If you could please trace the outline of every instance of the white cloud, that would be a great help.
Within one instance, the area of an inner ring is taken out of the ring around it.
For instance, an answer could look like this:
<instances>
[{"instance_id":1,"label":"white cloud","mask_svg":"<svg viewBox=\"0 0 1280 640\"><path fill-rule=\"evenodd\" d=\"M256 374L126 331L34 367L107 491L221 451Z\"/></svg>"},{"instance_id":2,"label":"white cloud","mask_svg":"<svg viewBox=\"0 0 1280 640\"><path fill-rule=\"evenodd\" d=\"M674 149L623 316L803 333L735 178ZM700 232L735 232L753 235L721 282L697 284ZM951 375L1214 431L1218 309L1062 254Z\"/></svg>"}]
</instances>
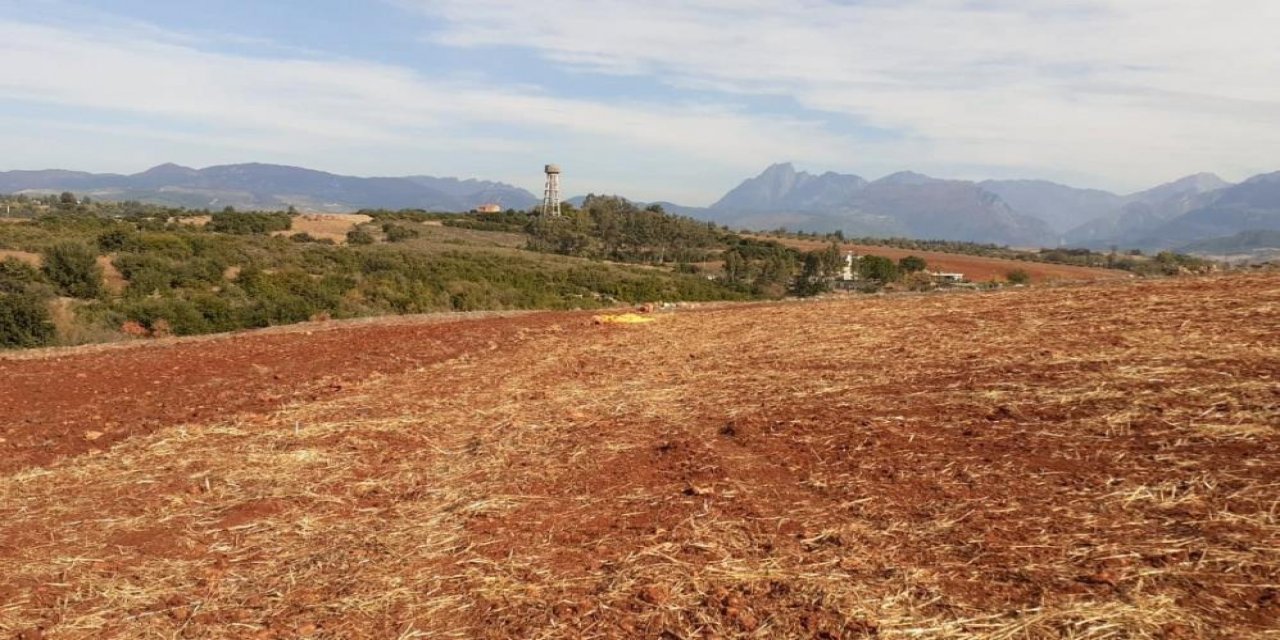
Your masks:
<instances>
[{"instance_id":1,"label":"white cloud","mask_svg":"<svg viewBox=\"0 0 1280 640\"><path fill-rule=\"evenodd\" d=\"M440 167L458 156L499 152L520 153L531 168L559 150L534 142L538 136L561 137L560 144L581 148L579 183L600 191L640 189L657 198L653 182L614 179L593 185L588 150L622 146L631 153L667 154L715 164L738 175L769 162L780 149L793 149L808 157L833 160L840 145L817 124L797 119L756 116L729 106L713 104L625 104L559 97L532 88L494 87L471 81L426 78L409 69L361 61L309 58L252 58L204 50L180 34L156 38L152 29L95 31L0 21L0 98L148 119L138 137L208 145L226 150L240 149L252 159L318 155L330 160L319 165L336 170L353 170L359 163L330 161L341 149L376 150L381 156L397 149L432 155ZM126 132L137 125L105 125L66 121L62 127L95 133ZM708 184L674 184L679 195L707 198ZM496 126L520 132L514 140L499 139L483 131ZM34 126L51 127L48 116L28 120ZM400 166L386 170L410 173L416 168ZM364 166L380 167L376 160Z\"/></svg>"},{"instance_id":2,"label":"white cloud","mask_svg":"<svg viewBox=\"0 0 1280 640\"><path fill-rule=\"evenodd\" d=\"M748 174L774 161L795 160L807 168L858 171L870 177L907 167L956 178L1016 174L1080 180L1087 186L1137 189L1187 173L1211 169L1234 179L1280 166L1280 48L1272 32L1280 20L1280 4L1271 0L806 0L788 3L759 0L555 0L394 0L436 23L429 38L457 48L517 47L581 75L583 89L570 96L530 86L496 85L480 75L429 76L405 67L266 46L254 56L226 53L227 40L124 21L108 27L56 27L0 18L0 99L11 105L58 106L36 116L16 108L0 121L0 134L68 140L80 134L98 142L70 152L63 166L127 170L116 157L145 157L192 162L264 160L363 174L426 172L494 177L534 187L541 161L556 160L572 167L571 191L618 191L642 198L708 202ZM592 73L658 80L693 98L675 103L592 96ZM781 97L805 107L788 116L752 110L755 96ZM893 132L890 136L856 134L865 125ZM57 148L42 148L35 157L57 159ZM128 145L138 145L121 155L109 145Z\"/></svg>"},{"instance_id":3,"label":"white cloud","mask_svg":"<svg viewBox=\"0 0 1280 640\"><path fill-rule=\"evenodd\" d=\"M892 165L934 168L977 166L1046 173L1105 176L1111 185L1137 188L1193 171L1218 170L1236 178L1280 164L1280 48L1273 31L1280 22L1280 3L1270 0L902 0L767 2L763 0L545 0L535 3L500 0L404 0L446 24L431 37L458 48L518 44L533 48L551 62L598 73L653 76L676 86L711 88L725 93L790 96L807 108L843 114L872 125L907 133L902 145L876 145L877 158L858 157L861 166L877 169ZM808 158L781 145L774 155Z\"/></svg>"}]
</instances>

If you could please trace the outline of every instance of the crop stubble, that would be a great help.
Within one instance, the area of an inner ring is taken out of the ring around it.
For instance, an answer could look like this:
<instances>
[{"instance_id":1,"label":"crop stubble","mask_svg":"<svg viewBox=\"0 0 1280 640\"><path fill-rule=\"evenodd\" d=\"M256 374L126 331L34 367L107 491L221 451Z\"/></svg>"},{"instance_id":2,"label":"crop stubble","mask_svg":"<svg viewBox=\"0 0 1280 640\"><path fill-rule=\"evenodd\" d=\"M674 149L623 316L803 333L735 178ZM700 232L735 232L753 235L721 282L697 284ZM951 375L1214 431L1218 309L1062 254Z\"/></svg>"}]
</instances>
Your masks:
<instances>
[{"instance_id":1,"label":"crop stubble","mask_svg":"<svg viewBox=\"0 0 1280 640\"><path fill-rule=\"evenodd\" d=\"M200 343L207 378L242 350L297 360L298 390L316 376L347 375L325 394L282 393L284 405L235 402L236 394L209 394L198 420L140 404L85 400L99 412L158 423L114 439L111 447L66 448L62 457L23 455L0 478L0 631L21 632L40 627L64 637L182 635L197 637L724 637L1137 638L1263 637L1280 622L1280 379L1280 276L1248 276L1109 283L993 293L864 298L682 311L639 326L595 326L584 314L544 314L453 323L350 326L257 348L260 335L122 350L150 363ZM91 351L1 364L33 377L112 352ZM223 389L252 394L260 378L224 375ZM91 420L51 400L32 413Z\"/></svg>"}]
</instances>

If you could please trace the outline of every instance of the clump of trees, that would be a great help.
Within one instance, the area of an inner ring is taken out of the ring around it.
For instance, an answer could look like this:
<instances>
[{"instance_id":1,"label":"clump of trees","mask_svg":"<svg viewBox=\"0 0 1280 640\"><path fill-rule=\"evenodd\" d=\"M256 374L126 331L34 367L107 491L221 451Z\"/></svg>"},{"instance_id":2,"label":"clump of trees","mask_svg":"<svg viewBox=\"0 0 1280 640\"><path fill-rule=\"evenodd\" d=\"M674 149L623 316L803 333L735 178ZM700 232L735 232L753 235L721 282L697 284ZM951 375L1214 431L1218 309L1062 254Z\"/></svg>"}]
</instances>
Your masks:
<instances>
[{"instance_id":1,"label":"clump of trees","mask_svg":"<svg viewBox=\"0 0 1280 640\"><path fill-rule=\"evenodd\" d=\"M591 195L586 198L581 209L566 207L561 217L553 218L539 216L531 218L524 230L530 235L529 249L583 257L644 264L692 263L709 260L724 242L725 233L713 224L681 216L669 215L657 204L642 209L621 197Z\"/></svg>"}]
</instances>

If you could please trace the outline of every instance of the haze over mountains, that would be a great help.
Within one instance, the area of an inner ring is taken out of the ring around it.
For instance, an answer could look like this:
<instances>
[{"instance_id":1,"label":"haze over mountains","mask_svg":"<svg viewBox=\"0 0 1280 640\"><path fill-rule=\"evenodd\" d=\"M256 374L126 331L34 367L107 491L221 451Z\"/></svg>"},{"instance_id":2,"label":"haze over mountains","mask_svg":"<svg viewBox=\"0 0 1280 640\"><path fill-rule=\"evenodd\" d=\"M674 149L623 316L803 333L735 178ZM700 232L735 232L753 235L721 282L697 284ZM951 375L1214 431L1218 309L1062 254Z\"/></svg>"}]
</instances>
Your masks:
<instances>
[{"instance_id":1,"label":"haze over mountains","mask_svg":"<svg viewBox=\"0 0 1280 640\"><path fill-rule=\"evenodd\" d=\"M359 178L288 166L248 163L195 169L172 164L163 164L138 174L97 174L60 170L0 172L0 193L45 192L69 191L98 198L116 200L134 200L194 208L282 209L293 206L301 210L343 212L366 208L419 208L443 211L466 211L484 203L496 203L506 207L522 209L534 206L539 200L523 189L497 182L423 176Z\"/></svg>"},{"instance_id":2,"label":"haze over mountains","mask_svg":"<svg viewBox=\"0 0 1280 640\"><path fill-rule=\"evenodd\" d=\"M980 182L940 179L912 172L900 172L875 180L831 172L812 174L782 162L743 182L705 209L660 202L667 210L739 228L842 232L849 236L898 236L1028 246L1118 247L1152 249L1231 245L1234 249L1251 242L1273 242L1274 234L1257 232L1280 231L1280 172L1255 176L1235 186L1208 172L1194 175L1127 196L1038 180L989 180ZM487 202L524 211L535 206L540 199L525 189L498 182L422 176L361 178L286 166L262 164L226 165L197 169L167 163L134 175L100 174L59 170L0 172L0 193L44 193L68 191L103 199L136 200L196 208L282 209L292 205L301 210L339 212L367 208L417 208L442 211L467 211ZM1215 244L1205 242L1239 235L1235 240Z\"/></svg>"},{"instance_id":3,"label":"haze over mountains","mask_svg":"<svg viewBox=\"0 0 1280 640\"><path fill-rule=\"evenodd\" d=\"M893 235L1027 246L1070 246L1100 249L1112 246L1152 250L1178 248L1200 241L1245 233L1245 238L1271 238L1247 232L1280 230L1280 172L1256 176L1236 186L1208 173L1196 174L1134 194L1122 195L1094 189L1082 189L1041 180L992 180L977 182L938 179L910 172L897 173L875 181L830 172L819 175L796 171L790 164L777 164L743 183L699 215L733 226L829 231L840 229L847 235L887 236Z\"/></svg>"}]
</instances>

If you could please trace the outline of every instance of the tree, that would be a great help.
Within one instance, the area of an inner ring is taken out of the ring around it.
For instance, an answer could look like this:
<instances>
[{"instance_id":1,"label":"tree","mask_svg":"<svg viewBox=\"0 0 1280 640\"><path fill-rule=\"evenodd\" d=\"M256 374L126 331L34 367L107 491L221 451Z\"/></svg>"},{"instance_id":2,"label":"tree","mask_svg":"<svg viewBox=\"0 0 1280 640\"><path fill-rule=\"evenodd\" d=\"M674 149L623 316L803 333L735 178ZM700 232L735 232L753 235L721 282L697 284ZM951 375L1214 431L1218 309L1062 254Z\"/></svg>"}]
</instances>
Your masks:
<instances>
[{"instance_id":1,"label":"tree","mask_svg":"<svg viewBox=\"0 0 1280 640\"><path fill-rule=\"evenodd\" d=\"M925 260L913 255L909 255L899 260L898 265L899 269L905 273L913 273L923 271L927 268L927 264Z\"/></svg>"},{"instance_id":2,"label":"tree","mask_svg":"<svg viewBox=\"0 0 1280 640\"><path fill-rule=\"evenodd\" d=\"M859 272L864 278L885 283L896 281L899 276L898 266L891 259L880 256L867 255L860 258L858 265Z\"/></svg>"},{"instance_id":3,"label":"tree","mask_svg":"<svg viewBox=\"0 0 1280 640\"><path fill-rule=\"evenodd\" d=\"M55 337L56 331L45 301L33 295L19 294L0 294L0 348L28 348L49 345Z\"/></svg>"},{"instance_id":4,"label":"tree","mask_svg":"<svg viewBox=\"0 0 1280 640\"><path fill-rule=\"evenodd\" d=\"M726 280L730 282L738 282L746 277L746 262L739 252L731 250L724 253L724 272Z\"/></svg>"},{"instance_id":5,"label":"tree","mask_svg":"<svg viewBox=\"0 0 1280 640\"><path fill-rule=\"evenodd\" d=\"M71 208L78 204L76 196L70 192L62 192L59 197L58 202L60 208Z\"/></svg>"},{"instance_id":6,"label":"tree","mask_svg":"<svg viewBox=\"0 0 1280 640\"><path fill-rule=\"evenodd\" d=\"M1007 281L1011 284L1022 285L1030 283L1031 279L1030 275L1024 269L1016 269L1007 273L1006 276Z\"/></svg>"},{"instance_id":7,"label":"tree","mask_svg":"<svg viewBox=\"0 0 1280 640\"><path fill-rule=\"evenodd\" d=\"M98 265L96 252L86 245L71 240L54 245L45 251L43 270L46 276L55 286L61 294L78 298L97 298L102 292L103 269Z\"/></svg>"}]
</instances>

